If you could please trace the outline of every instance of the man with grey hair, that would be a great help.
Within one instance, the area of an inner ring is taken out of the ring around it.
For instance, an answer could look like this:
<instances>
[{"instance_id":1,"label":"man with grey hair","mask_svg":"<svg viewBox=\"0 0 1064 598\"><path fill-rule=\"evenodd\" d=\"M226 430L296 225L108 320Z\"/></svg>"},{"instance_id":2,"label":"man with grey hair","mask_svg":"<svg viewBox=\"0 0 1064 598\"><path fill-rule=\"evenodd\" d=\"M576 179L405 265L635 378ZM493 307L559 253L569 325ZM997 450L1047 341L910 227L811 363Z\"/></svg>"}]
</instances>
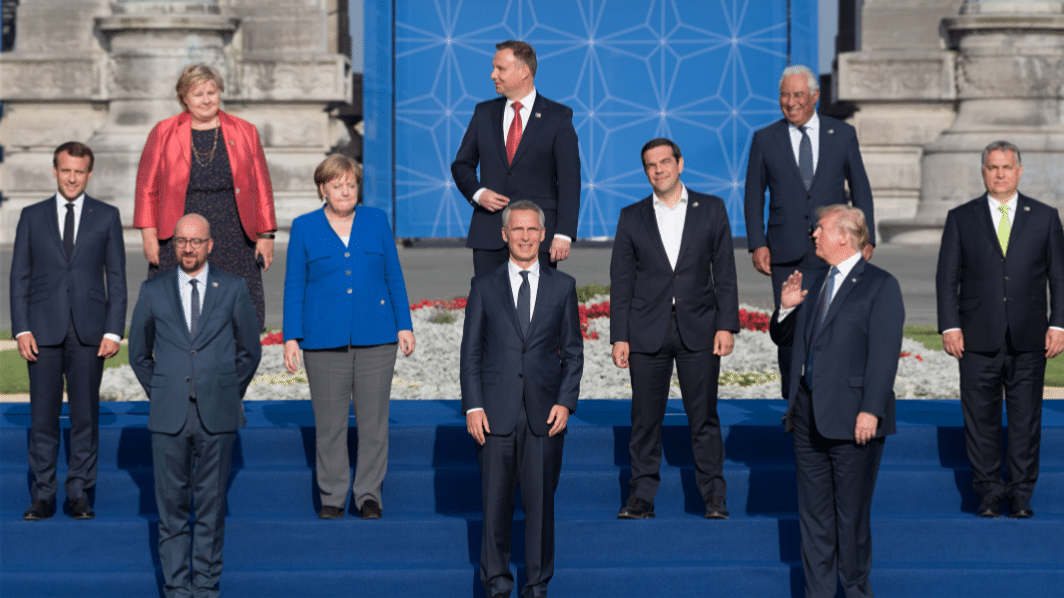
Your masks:
<instances>
[{"instance_id":1,"label":"man with grey hair","mask_svg":"<svg viewBox=\"0 0 1064 598\"><path fill-rule=\"evenodd\" d=\"M817 256L830 266L830 270L813 276L812 284L804 285L802 271L795 269L782 286L780 304L770 323L770 335L779 346L793 346L785 429L793 435L796 466L801 549L807 598L834 598L840 581L848 598L873 596L869 577L872 564L870 512L874 488L886 436L896 432L894 382L898 366L904 320L904 306L899 283L892 275L866 262L861 255L869 237L862 210L844 205L832 205L818 210L818 224L813 234Z\"/></svg>"},{"instance_id":2,"label":"man with grey hair","mask_svg":"<svg viewBox=\"0 0 1064 598\"><path fill-rule=\"evenodd\" d=\"M807 66L793 64L784 70L781 78L779 99L784 118L756 132L751 142L745 188L745 216L748 247L752 253L753 265L762 274L771 276L775 304L779 304L782 284L796 268L808 276L825 272L827 267L816 255L816 249L810 235L815 225L817 208L828 205L849 203L863 211L870 233L870 243L862 251L866 260L871 258L874 239L874 216L872 192L863 164L855 130L852 126L834 119L817 115L815 109L820 94L817 78ZM784 382L788 379L789 347L781 346L779 350L779 365ZM769 192L767 230L765 216L765 190Z\"/></svg>"},{"instance_id":3,"label":"man with grey hair","mask_svg":"<svg viewBox=\"0 0 1064 598\"><path fill-rule=\"evenodd\" d=\"M469 432L476 442L482 482L483 530L479 576L489 597L510 596L515 581L509 568L515 493L519 485L525 516L525 585L521 596L547 596L547 585L554 573L554 496L559 480L568 417L576 409L583 364L583 344L573 277L541 264L538 251L545 236L545 214L534 202L524 200L511 203L501 212L502 234L510 258L495 270L476 275L471 282L460 352L460 375L462 406Z\"/></svg>"},{"instance_id":4,"label":"man with grey hair","mask_svg":"<svg viewBox=\"0 0 1064 598\"><path fill-rule=\"evenodd\" d=\"M1064 237L1058 210L1017 192L1023 170L1019 148L1005 140L990 143L982 153L982 176L987 193L948 212L941 244L936 278L938 322L945 350L959 360L961 402L965 425L966 450L973 469L973 487L982 499L977 515L990 518L1000 517L1002 500L1007 499L1011 518L1032 518L1030 501L1039 471L1040 426L1046 361L1064 350ZM1002 478L1002 394L1008 418L1008 485Z\"/></svg>"}]
</instances>

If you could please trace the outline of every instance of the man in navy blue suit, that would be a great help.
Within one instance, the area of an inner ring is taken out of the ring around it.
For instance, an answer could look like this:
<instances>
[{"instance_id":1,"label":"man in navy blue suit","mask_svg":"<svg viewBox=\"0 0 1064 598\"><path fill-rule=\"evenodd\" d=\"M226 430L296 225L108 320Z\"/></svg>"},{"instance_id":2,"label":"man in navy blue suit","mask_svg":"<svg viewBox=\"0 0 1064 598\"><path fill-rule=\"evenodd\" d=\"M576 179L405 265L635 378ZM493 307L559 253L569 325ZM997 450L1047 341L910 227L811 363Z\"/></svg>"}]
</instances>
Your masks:
<instances>
[{"instance_id":1,"label":"man in navy blue suit","mask_svg":"<svg viewBox=\"0 0 1064 598\"><path fill-rule=\"evenodd\" d=\"M751 142L745 187L745 216L748 245L755 268L764 275L771 275L775 305L779 305L782 282L796 269L808 276L820 275L827 268L818 257L810 235L817 221L816 210L826 205L850 203L864 212L870 235L870 243L862 250L865 260L871 259L875 237L873 201L870 184L864 168L854 127L837 120L819 115L814 111L820 94L817 79L807 66L793 65L784 69L780 84L780 105L784 118L756 132ZM779 362L785 394L788 377L789 347L779 347ZM770 197L766 231L765 210L765 193L767 189Z\"/></svg>"},{"instance_id":2,"label":"man in navy blue suit","mask_svg":"<svg viewBox=\"0 0 1064 598\"><path fill-rule=\"evenodd\" d=\"M722 199L688 190L679 180L684 164L679 147L669 139L659 138L644 144L640 158L654 193L620 212L611 261L611 327L612 358L617 367L630 368L632 387L632 430L630 445L632 473L629 496L617 517L625 520L655 517L654 500L660 482L661 434L674 362L691 433L696 482L706 506L705 518L727 520L726 487L723 471L724 450L717 408L717 384L721 357L732 353L734 333L739 331L736 272L728 214Z\"/></svg>"},{"instance_id":3,"label":"man in navy blue suit","mask_svg":"<svg viewBox=\"0 0 1064 598\"><path fill-rule=\"evenodd\" d=\"M1057 356L1064 348L1064 237L1058 210L1017 192L1023 169L1019 148L1006 141L995 141L982 151L982 175L987 193L948 212L941 244L936 279L939 329L943 336L944 349L959 360L961 401L965 421L967 454L974 472L973 485L982 500L977 514L981 517L999 517L1003 498L1007 500L1012 518L1032 518L1030 501L1038 476L1044 377L1047 358ZM1008 420L1008 485L1002 478L1002 397L1004 393Z\"/></svg>"},{"instance_id":4,"label":"man in navy blue suit","mask_svg":"<svg viewBox=\"0 0 1064 598\"><path fill-rule=\"evenodd\" d=\"M173 240L179 267L143 282L130 324L129 363L150 400L148 427L151 432L156 501L159 514L158 548L166 598L193 596L205 598L219 596L227 489L236 431L246 423L242 399L261 358L258 319L243 278L209 266L207 260L213 246L208 221L198 214L187 214L176 223ZM191 505L195 505L194 535L190 523Z\"/></svg>"},{"instance_id":5,"label":"man in navy blue suit","mask_svg":"<svg viewBox=\"0 0 1064 598\"><path fill-rule=\"evenodd\" d=\"M59 424L65 377L71 427L68 468L65 489L73 519L91 519L95 516L88 494L95 486L97 475L99 394L104 360L117 354L125 326L126 303L125 254L119 209L87 196L84 191L92 175L94 156L89 146L76 142L66 142L54 151L53 172L59 186L57 195L23 209L17 229L10 275L11 319L20 354L28 362L31 404L31 426L28 451L30 469L34 476L31 507L24 513L24 520L40 520L53 516L58 483L56 474L60 432Z\"/></svg>"},{"instance_id":6,"label":"man in navy blue suit","mask_svg":"<svg viewBox=\"0 0 1064 598\"><path fill-rule=\"evenodd\" d=\"M510 40L497 44L491 77L501 98L478 103L451 167L456 186L474 208L465 246L472 248L475 274L494 271L509 259L509 252L497 233L502 226L500 214L514 195L529 199L541 208L545 215L545 236L539 248L539 258L544 264L554 266L568 257L572 240L576 237L580 197L580 165L578 141L572 121L573 113L570 108L539 95L534 85L537 63L535 51L527 42Z\"/></svg>"},{"instance_id":7,"label":"man in navy blue suit","mask_svg":"<svg viewBox=\"0 0 1064 598\"><path fill-rule=\"evenodd\" d=\"M793 345L785 429L793 434L796 465L801 549L807 598L834 598L840 581L847 598L873 596L869 577L872 564L870 513L873 493L886 435L896 433L894 383L901 349L904 307L899 283L892 275L864 261L861 250L870 241L862 210L844 205L822 207L814 234L818 256L831 267L827 272L806 278L796 269L782 286L780 303L770 322L770 332L777 345Z\"/></svg>"},{"instance_id":8,"label":"man in navy blue suit","mask_svg":"<svg viewBox=\"0 0 1064 598\"><path fill-rule=\"evenodd\" d=\"M478 274L472 279L461 346L460 381L468 431L477 442L482 484L483 518L480 576L488 597L509 596L515 583L509 566L516 485L520 485L525 517L526 585L520 593L526 598L547 596L547 585L554 573L554 496L559 479L568 416L576 410L583 365L583 345L573 277L542 265L537 253L544 236L544 214L536 204L524 200L512 203L502 212L502 234L511 258L493 272Z\"/></svg>"}]
</instances>

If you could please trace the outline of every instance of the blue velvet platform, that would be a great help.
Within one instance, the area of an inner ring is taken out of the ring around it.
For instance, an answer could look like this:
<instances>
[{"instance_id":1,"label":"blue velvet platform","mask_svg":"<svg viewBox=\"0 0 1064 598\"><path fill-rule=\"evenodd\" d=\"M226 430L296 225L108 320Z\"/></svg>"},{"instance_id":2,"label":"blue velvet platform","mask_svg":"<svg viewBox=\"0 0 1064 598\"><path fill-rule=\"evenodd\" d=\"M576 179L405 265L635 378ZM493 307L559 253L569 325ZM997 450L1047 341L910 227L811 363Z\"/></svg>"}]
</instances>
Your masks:
<instances>
[{"instance_id":1,"label":"blue velvet platform","mask_svg":"<svg viewBox=\"0 0 1064 598\"><path fill-rule=\"evenodd\" d=\"M383 498L384 519L364 522L350 511L338 521L318 521L314 481L314 429L310 402L247 402L248 426L238 434L229 498L222 594L229 597L312 596L483 596L478 575L481 526L477 457L456 401L393 401L391 408L391 451ZM571 420L556 510L557 571L549 589L553 597L690 596L802 596L793 452L780 423L783 401L727 400L719 403L727 454L729 521L707 521L695 486L686 419L679 401L670 401L663 436L664 463L655 520L621 521L614 518L628 493L629 401L583 401ZM1034 520L979 520L964 448L962 421L958 401L899 401L897 435L888 438L873 505L874 587L877 597L973 596L1064 597L1064 401L1046 401L1043 418L1042 472L1033 501ZM97 519L78 523L61 514L46 522L22 522L21 515L30 502L26 446L30 406L22 404L0 406L0 596L158 596L161 581L156 550L157 530L146 403L106 403L101 408L99 480L94 499ZM520 585L523 575L523 523L519 517L514 532L514 563ZM352 417L351 452L354 463L355 422Z\"/></svg>"}]
</instances>

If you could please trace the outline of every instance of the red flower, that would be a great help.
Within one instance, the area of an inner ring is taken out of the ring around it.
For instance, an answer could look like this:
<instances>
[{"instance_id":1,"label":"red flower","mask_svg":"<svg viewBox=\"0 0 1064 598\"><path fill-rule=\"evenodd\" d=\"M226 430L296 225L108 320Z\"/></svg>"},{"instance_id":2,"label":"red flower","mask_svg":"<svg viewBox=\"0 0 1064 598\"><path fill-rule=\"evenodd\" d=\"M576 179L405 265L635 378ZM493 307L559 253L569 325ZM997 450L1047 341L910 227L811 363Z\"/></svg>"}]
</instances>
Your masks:
<instances>
[{"instance_id":1,"label":"red flower","mask_svg":"<svg viewBox=\"0 0 1064 598\"><path fill-rule=\"evenodd\" d=\"M283 344L283 333L280 331L276 331L265 335L261 338L261 343L262 346L276 345Z\"/></svg>"}]
</instances>

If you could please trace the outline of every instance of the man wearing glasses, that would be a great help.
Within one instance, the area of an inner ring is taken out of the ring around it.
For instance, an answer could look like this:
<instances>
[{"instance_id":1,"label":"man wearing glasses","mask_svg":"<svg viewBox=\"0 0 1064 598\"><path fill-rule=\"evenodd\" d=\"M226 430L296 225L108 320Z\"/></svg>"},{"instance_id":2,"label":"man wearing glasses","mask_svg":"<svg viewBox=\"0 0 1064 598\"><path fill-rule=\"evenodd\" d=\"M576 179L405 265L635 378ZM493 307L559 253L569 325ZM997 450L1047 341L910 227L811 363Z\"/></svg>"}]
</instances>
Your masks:
<instances>
[{"instance_id":1,"label":"man wearing glasses","mask_svg":"<svg viewBox=\"0 0 1064 598\"><path fill-rule=\"evenodd\" d=\"M178 220L173 239L179 267L144 282L131 320L129 351L130 364L151 401L148 427L151 432L156 501L159 513L159 552L166 596L217 596L222 567L222 550L224 535L225 497L236 431L246 423L241 400L261 358L257 316L243 278L210 267L207 260L213 246L208 220L197 214L189 214ZM190 500L195 504L195 529L190 529ZM190 569L190 547L195 574Z\"/></svg>"}]
</instances>

